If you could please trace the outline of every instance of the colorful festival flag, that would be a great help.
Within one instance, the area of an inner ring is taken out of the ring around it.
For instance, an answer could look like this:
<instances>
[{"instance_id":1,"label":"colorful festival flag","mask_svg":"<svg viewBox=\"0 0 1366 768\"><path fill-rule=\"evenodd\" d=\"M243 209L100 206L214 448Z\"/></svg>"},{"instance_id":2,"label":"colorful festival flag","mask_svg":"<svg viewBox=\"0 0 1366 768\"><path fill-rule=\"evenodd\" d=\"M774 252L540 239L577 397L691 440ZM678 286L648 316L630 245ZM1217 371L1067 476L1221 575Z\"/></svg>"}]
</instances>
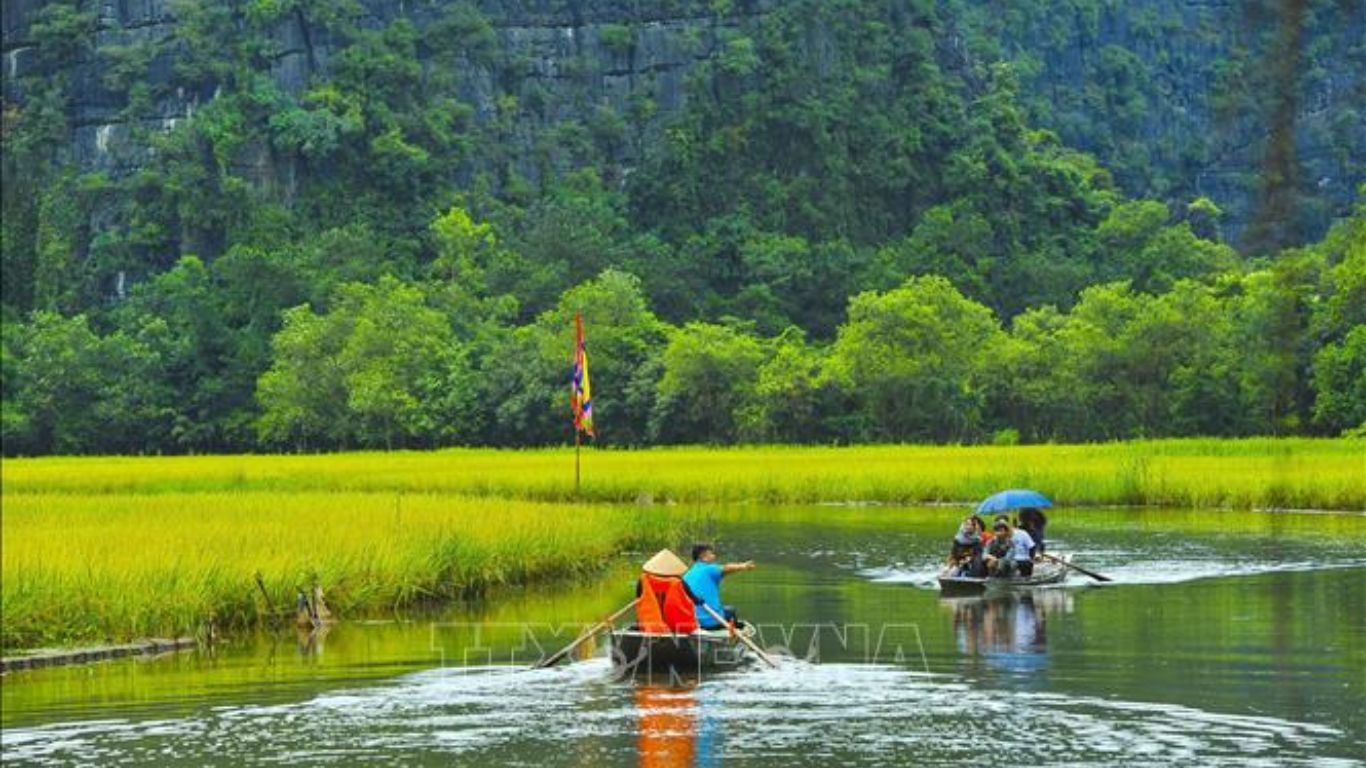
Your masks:
<instances>
[{"instance_id":1,"label":"colorful festival flag","mask_svg":"<svg viewBox=\"0 0 1366 768\"><path fill-rule=\"evenodd\" d=\"M591 388L584 338L583 322L581 313L576 313L576 336L574 361L571 385L571 401L575 429L594 438L592 409Z\"/></svg>"}]
</instances>

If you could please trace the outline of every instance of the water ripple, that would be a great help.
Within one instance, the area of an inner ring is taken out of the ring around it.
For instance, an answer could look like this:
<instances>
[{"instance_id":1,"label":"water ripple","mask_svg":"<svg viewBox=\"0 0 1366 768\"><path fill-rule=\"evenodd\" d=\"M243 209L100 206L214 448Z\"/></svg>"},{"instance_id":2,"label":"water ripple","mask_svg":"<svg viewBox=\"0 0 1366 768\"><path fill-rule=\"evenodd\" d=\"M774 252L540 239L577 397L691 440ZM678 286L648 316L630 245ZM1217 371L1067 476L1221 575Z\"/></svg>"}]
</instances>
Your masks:
<instances>
[{"instance_id":1,"label":"water ripple","mask_svg":"<svg viewBox=\"0 0 1366 768\"><path fill-rule=\"evenodd\" d=\"M555 670L531 671L497 668L436 669L403 677L387 685L327 694L293 704L215 708L189 718L140 721L107 720L3 731L5 764L61 765L159 762L170 756L188 763L380 764L385 763L635 765L642 744L649 750L679 749L703 765L702 757L765 765L786 765L832 759L846 765L876 765L914 761L959 765L979 760L985 749L1010 745L1012 764L1161 765L1194 760L1203 765L1361 765L1349 757L1326 759L1323 754L1360 755L1365 744L1350 744L1342 732L1331 727L1272 718L1218 713L1177 705L977 688L953 676L917 674L897 667L785 662L780 669L723 674L680 689L613 680L604 659Z\"/></svg>"}]
</instances>

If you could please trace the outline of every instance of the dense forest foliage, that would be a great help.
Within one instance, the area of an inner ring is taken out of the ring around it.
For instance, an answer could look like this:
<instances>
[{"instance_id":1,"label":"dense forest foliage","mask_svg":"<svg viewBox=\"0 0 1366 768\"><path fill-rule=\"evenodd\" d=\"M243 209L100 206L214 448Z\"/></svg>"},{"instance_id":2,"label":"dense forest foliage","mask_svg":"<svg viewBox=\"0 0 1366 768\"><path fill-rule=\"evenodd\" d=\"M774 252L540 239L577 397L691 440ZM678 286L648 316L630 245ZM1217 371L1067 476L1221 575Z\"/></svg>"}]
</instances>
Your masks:
<instances>
[{"instance_id":1,"label":"dense forest foliage","mask_svg":"<svg viewBox=\"0 0 1366 768\"><path fill-rule=\"evenodd\" d=\"M1361 0L1242 0L1232 3L1149 0L1018 0L1008 3L963 1L956 7L970 48L1013 63L1022 83L1019 99L1031 123L1054 130L1065 144L1097 155L1129 194L1168 200L1210 196L1227 210L1225 230L1241 250L1262 255L1320 238L1331 218L1341 215L1344 196L1333 191L1334 183L1344 181L1346 196L1364 179L1366 94L1366 6Z\"/></svg>"},{"instance_id":2,"label":"dense forest foliage","mask_svg":"<svg viewBox=\"0 0 1366 768\"><path fill-rule=\"evenodd\" d=\"M6 454L547 444L570 439L567 380L574 312L585 314L600 443L621 446L684 442L1049 441L1172 435L1336 434L1366 427L1366 190L1319 244L1245 256L1221 240L1219 206L1200 196L1177 204L1127 197L1099 161L1030 123L1040 95L1023 92L1018 67L1001 62L946 64L947 17L934 2L794 0L751 20L744 3L710 2L717 20L687 81L686 106L650 132L657 105L641 96L622 109L595 107L590 120L529 120L552 107L543 94L508 88L487 116L457 94L473 61L514 83L529 64L501 50L486 16L467 3L422 7L440 17L418 25L402 14L378 25L349 3L305 0L175 0L176 38L102 53L105 86L123 94L132 126L171 88L213 94L194 115L165 130L144 128L151 153L133 174L81 173L59 150L70 131L71 84L56 76L23 82L24 103L5 105L4 149L2 426ZM304 12L340 43L327 72L295 96L270 79L273 24ZM95 18L86 1L46 4L31 32L45 58L89 56ZM174 50L172 78L154 89L142 75ZM265 161L290 168L287 185L251 175ZM634 31L625 25L604 41L630 55Z\"/></svg>"}]
</instances>

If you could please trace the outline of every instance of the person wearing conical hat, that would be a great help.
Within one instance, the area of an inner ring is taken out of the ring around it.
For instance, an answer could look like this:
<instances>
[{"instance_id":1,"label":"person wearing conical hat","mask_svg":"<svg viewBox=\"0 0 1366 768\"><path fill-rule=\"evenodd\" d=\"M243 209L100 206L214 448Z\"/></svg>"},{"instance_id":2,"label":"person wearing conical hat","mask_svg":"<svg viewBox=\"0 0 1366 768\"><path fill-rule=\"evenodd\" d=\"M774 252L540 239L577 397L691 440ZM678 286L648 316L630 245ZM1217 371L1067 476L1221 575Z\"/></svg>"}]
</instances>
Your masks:
<instances>
[{"instance_id":1,"label":"person wearing conical hat","mask_svg":"<svg viewBox=\"0 0 1366 768\"><path fill-rule=\"evenodd\" d=\"M687 570L686 563L669 549L663 549L643 564L637 587L637 631L652 633L690 633L696 631L697 625L694 606L699 601L689 590L682 577Z\"/></svg>"},{"instance_id":2,"label":"person wearing conical hat","mask_svg":"<svg viewBox=\"0 0 1366 768\"><path fill-rule=\"evenodd\" d=\"M661 550L642 565L642 570L653 575L667 577L682 577L687 569L686 563L677 555L667 548Z\"/></svg>"}]
</instances>

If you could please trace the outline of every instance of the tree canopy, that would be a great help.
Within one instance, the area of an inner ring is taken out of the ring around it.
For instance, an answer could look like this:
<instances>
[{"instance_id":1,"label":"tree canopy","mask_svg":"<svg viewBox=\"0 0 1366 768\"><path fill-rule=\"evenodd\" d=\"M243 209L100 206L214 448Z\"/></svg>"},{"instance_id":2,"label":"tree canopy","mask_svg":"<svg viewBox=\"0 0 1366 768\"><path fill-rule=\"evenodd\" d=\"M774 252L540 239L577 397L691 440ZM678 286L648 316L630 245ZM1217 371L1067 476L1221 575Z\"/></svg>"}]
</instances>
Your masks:
<instances>
[{"instance_id":1,"label":"tree canopy","mask_svg":"<svg viewBox=\"0 0 1366 768\"><path fill-rule=\"evenodd\" d=\"M1097 440L1163 435L1334 434L1361 430L1366 419L1366 190L1318 244L1242 253L1223 240L1220 208L1206 197L1129 198L1114 179L1152 171L1129 163L1111 169L1076 146L1080 128L1044 130L1028 67L1007 57L964 60L946 41L981 34L952 4L798 0L766 7L761 18L719 3L705 12L728 19L677 45L692 59L674 110L660 117L654 80L621 104L591 101L591 61L563 61L564 93L543 93L473 3L444 2L374 20L353 3L176 2L172 39L95 49L96 19L83 0L48 3L32 28L43 58L99 57L107 87L130 125L149 123L158 99L177 89L205 95L195 114L144 134L148 153L120 172L84 171L65 154L73 86L64 76L23 78L23 104L5 104L4 162L2 431L6 453L423 447L457 444L540 445L571 440L567 386L574 313L585 315L600 442L624 447L656 443ZM279 19L297 11L328 32L337 50L295 93L272 77ZM1106 48L1098 65L1114 85L1104 123L1140 118L1143 104L1125 85L1139 63ZM641 30L626 24L601 33L610 56L629 57ZM153 62L173 52L174 66L152 79Z\"/></svg>"}]
</instances>

